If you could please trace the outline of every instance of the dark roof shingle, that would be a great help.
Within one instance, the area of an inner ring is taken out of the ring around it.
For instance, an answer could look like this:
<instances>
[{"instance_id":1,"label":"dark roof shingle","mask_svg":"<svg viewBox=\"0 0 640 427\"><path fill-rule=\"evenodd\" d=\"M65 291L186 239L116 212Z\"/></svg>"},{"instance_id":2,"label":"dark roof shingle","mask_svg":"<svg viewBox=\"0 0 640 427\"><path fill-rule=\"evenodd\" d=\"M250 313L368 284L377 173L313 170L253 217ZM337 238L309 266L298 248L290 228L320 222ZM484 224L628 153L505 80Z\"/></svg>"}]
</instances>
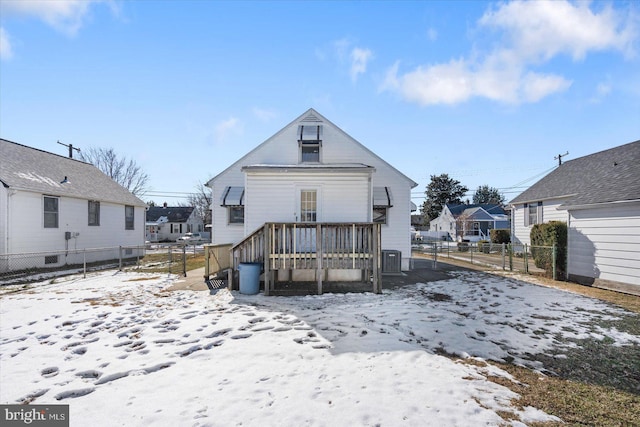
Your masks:
<instances>
[{"instance_id":1,"label":"dark roof shingle","mask_svg":"<svg viewBox=\"0 0 640 427\"><path fill-rule=\"evenodd\" d=\"M565 162L511 201L510 204L516 204L564 197L563 206L571 206L595 204L620 201L640 200L640 140Z\"/></svg>"},{"instance_id":2,"label":"dark roof shingle","mask_svg":"<svg viewBox=\"0 0 640 427\"><path fill-rule=\"evenodd\" d=\"M148 208L146 215L146 222L155 222L161 217L167 217L168 222L177 223L182 223L186 222L191 215L195 207L170 207L156 206L152 206Z\"/></svg>"},{"instance_id":3,"label":"dark roof shingle","mask_svg":"<svg viewBox=\"0 0 640 427\"><path fill-rule=\"evenodd\" d=\"M0 181L5 187L37 192L49 195L70 197L137 206L147 206L144 202L91 164L15 143L4 139L0 139ZM62 183L66 176L67 182Z\"/></svg>"}]
</instances>

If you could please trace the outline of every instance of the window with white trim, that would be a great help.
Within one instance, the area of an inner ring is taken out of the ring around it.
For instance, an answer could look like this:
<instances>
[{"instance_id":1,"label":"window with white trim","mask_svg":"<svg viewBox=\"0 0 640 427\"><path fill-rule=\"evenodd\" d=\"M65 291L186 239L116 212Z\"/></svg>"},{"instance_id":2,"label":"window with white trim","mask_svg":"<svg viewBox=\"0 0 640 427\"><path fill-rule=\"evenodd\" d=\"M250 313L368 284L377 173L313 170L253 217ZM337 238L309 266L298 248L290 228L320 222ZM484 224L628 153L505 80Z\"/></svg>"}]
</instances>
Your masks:
<instances>
[{"instance_id":1,"label":"window with white trim","mask_svg":"<svg viewBox=\"0 0 640 427\"><path fill-rule=\"evenodd\" d=\"M53 197L44 196L44 210L43 214L44 220L44 228L58 228L59 206L59 198Z\"/></svg>"},{"instance_id":2,"label":"window with white trim","mask_svg":"<svg viewBox=\"0 0 640 427\"><path fill-rule=\"evenodd\" d=\"M316 222L317 218L317 190L301 190L300 195L300 204L301 222Z\"/></svg>"},{"instance_id":3,"label":"window with white trim","mask_svg":"<svg viewBox=\"0 0 640 427\"><path fill-rule=\"evenodd\" d=\"M130 206L128 205L126 206L125 207L125 229L128 230L134 230L134 206Z\"/></svg>"},{"instance_id":4,"label":"window with white trim","mask_svg":"<svg viewBox=\"0 0 640 427\"><path fill-rule=\"evenodd\" d=\"M88 226L100 226L100 201L93 201L89 200L88 203Z\"/></svg>"},{"instance_id":5,"label":"window with white trim","mask_svg":"<svg viewBox=\"0 0 640 427\"><path fill-rule=\"evenodd\" d=\"M299 158L301 163L319 163L321 160L322 130L322 125L300 125L298 128L298 140L300 153Z\"/></svg>"},{"instance_id":6,"label":"window with white trim","mask_svg":"<svg viewBox=\"0 0 640 427\"><path fill-rule=\"evenodd\" d=\"M228 209L228 220L229 224L243 224L244 222L244 206L229 206Z\"/></svg>"},{"instance_id":7,"label":"window with white trim","mask_svg":"<svg viewBox=\"0 0 640 427\"><path fill-rule=\"evenodd\" d=\"M537 224L541 224L543 221L543 203L544 202L540 201L536 203L524 203L524 226L531 226Z\"/></svg>"}]
</instances>

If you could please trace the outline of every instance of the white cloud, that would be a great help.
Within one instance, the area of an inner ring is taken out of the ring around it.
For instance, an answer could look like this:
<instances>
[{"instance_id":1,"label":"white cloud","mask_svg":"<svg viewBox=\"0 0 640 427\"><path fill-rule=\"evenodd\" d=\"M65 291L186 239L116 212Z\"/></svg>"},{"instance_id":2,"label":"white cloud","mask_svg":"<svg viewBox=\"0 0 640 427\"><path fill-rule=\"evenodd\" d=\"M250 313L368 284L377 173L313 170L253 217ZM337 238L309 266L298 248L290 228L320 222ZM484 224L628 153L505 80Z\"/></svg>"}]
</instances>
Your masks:
<instances>
[{"instance_id":1,"label":"white cloud","mask_svg":"<svg viewBox=\"0 0 640 427\"><path fill-rule=\"evenodd\" d=\"M553 94L567 90L572 84L571 80L557 74L535 71L535 67L544 65L549 60L562 54L571 56L575 60L582 60L591 51L615 50L628 55L633 54L633 46L638 34L636 22L607 6L598 12L591 10L588 2L573 4L566 1L516 1L509 3L502 3L484 14L478 22L480 27L497 29L502 37L494 47L484 54L475 52L470 58L453 59L446 63L419 66L403 74L399 74L399 62L390 67L380 89L399 92L406 100L422 105L455 104L467 101L475 96L510 104L533 103Z\"/></svg>"},{"instance_id":2,"label":"white cloud","mask_svg":"<svg viewBox=\"0 0 640 427\"><path fill-rule=\"evenodd\" d=\"M0 60L7 60L12 58L13 54L11 43L9 37L4 28L0 27Z\"/></svg>"},{"instance_id":3,"label":"white cloud","mask_svg":"<svg viewBox=\"0 0 640 427\"><path fill-rule=\"evenodd\" d=\"M433 28L429 28L427 31L427 36L430 41L434 41L437 40L438 36L438 34L437 30Z\"/></svg>"},{"instance_id":4,"label":"white cloud","mask_svg":"<svg viewBox=\"0 0 640 427\"><path fill-rule=\"evenodd\" d=\"M225 140L232 134L241 134L242 132L241 122L235 117L232 117L220 122L216 125L214 130L215 138L217 142L221 142Z\"/></svg>"},{"instance_id":5,"label":"white cloud","mask_svg":"<svg viewBox=\"0 0 640 427\"><path fill-rule=\"evenodd\" d=\"M277 117L277 113L275 111L264 109L257 108L253 108L253 114L260 120L264 122L268 122Z\"/></svg>"},{"instance_id":6,"label":"white cloud","mask_svg":"<svg viewBox=\"0 0 640 427\"><path fill-rule=\"evenodd\" d=\"M482 25L502 30L514 49L526 59L533 60L547 60L561 53L568 54L575 60L583 59L589 51L607 50L611 49L629 53L634 49L632 45L638 34L636 23L627 20L608 4L598 13L590 9L590 2L579 2L574 4L567 1L514 1L500 6L486 13L478 22Z\"/></svg>"},{"instance_id":7,"label":"white cloud","mask_svg":"<svg viewBox=\"0 0 640 427\"><path fill-rule=\"evenodd\" d=\"M590 100L591 103L599 103L613 91L613 87L609 77L607 80L602 82L598 83L595 89L595 93Z\"/></svg>"},{"instance_id":8,"label":"white cloud","mask_svg":"<svg viewBox=\"0 0 640 427\"><path fill-rule=\"evenodd\" d=\"M364 49L356 47L351 52L350 57L351 61L351 65L350 74L353 81L357 80L358 76L365 73L367 69L368 62L372 57L372 51L368 49Z\"/></svg>"},{"instance_id":9,"label":"white cloud","mask_svg":"<svg viewBox=\"0 0 640 427\"><path fill-rule=\"evenodd\" d=\"M27 1L15 1L3 2L2 9L4 15L10 17L13 15L32 17L43 21L57 30L71 36L75 35L82 26L87 16L91 5L97 3L105 3L105 0L31 0Z\"/></svg>"}]
</instances>

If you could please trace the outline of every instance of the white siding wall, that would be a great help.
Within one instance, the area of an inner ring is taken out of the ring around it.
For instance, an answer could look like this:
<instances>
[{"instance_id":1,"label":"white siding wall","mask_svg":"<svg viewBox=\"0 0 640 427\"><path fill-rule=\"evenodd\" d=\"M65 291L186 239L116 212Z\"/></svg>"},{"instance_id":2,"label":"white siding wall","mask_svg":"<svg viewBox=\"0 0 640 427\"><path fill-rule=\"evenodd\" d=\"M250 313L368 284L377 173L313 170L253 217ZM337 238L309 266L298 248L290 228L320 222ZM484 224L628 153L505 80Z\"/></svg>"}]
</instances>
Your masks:
<instances>
[{"instance_id":1,"label":"white siding wall","mask_svg":"<svg viewBox=\"0 0 640 427\"><path fill-rule=\"evenodd\" d=\"M611 205L605 208L577 210L571 210L569 234L569 257L568 272L575 275L630 284L640 286L640 203L630 204Z\"/></svg>"},{"instance_id":2,"label":"white siding wall","mask_svg":"<svg viewBox=\"0 0 640 427\"><path fill-rule=\"evenodd\" d=\"M532 226L533 225L525 226L525 215L528 215L528 210L525 210L523 204L519 204L514 207L513 211L512 224L513 242L530 245L530 234ZM568 222L568 215L566 210L558 209L563 202L562 198L554 200L547 200L543 201L543 215L542 219L544 223L552 221L559 221Z\"/></svg>"},{"instance_id":3,"label":"white siding wall","mask_svg":"<svg viewBox=\"0 0 640 427\"><path fill-rule=\"evenodd\" d=\"M449 233L452 239L456 240L456 225L455 220L448 209L443 208L443 210L438 218L431 221L429 226L429 230L434 232L436 231L439 233Z\"/></svg>"},{"instance_id":4,"label":"white siding wall","mask_svg":"<svg viewBox=\"0 0 640 427\"><path fill-rule=\"evenodd\" d=\"M7 253L7 243L8 217L9 192L10 191L1 184L0 183L0 254Z\"/></svg>"},{"instance_id":5,"label":"white siding wall","mask_svg":"<svg viewBox=\"0 0 640 427\"><path fill-rule=\"evenodd\" d=\"M52 251L66 249L65 231L80 234L68 241L68 249L74 249L95 248L131 245L144 245L145 208L136 206L134 214L134 230L125 230L125 206L101 201L100 206L100 226L88 226L88 200L63 197L59 197L59 207L58 228L44 228L43 199L43 194L20 191L11 196L11 211L8 224L9 242L8 252L13 253Z\"/></svg>"},{"instance_id":6,"label":"white siding wall","mask_svg":"<svg viewBox=\"0 0 640 427\"><path fill-rule=\"evenodd\" d=\"M409 269L411 253L410 228L410 201L411 181L338 129L328 123L323 123L323 138L321 152L321 163L360 163L375 167L370 187L385 186L392 188L393 207L389 209L387 224L382 227L382 237L383 249L401 250L403 258L402 269ZM299 164L299 152L296 132L300 123L294 122L251 152L238 162L215 178L212 191L213 203L212 214L213 218L212 243L236 243L259 225L256 214L245 211L245 215L248 221L245 226L228 224L227 209L220 206L220 197L226 186L245 186L245 203L252 195L253 188L246 185L244 173L240 170L242 166L258 164ZM344 192L344 182L337 188L331 183L327 183L328 187L323 192L324 204L322 221L339 221L341 217L346 221L354 221L346 218L369 218L362 221L371 220L372 205L368 207L369 211L365 217L359 207L353 212L344 208L346 202L350 206L358 204L360 200L346 198L355 196L354 188ZM263 201L273 208L268 210L261 206L257 209L262 209L261 218L272 220L293 221L296 210L292 210L296 201L290 197L284 200L284 196L266 190L261 192L268 197ZM320 184L328 175L318 174L314 178ZM284 183L279 183L280 189L284 192ZM340 190L334 196L333 189ZM306 121L305 125L315 124ZM333 200L339 201L334 205ZM279 196L279 203L275 202Z\"/></svg>"},{"instance_id":7,"label":"white siding wall","mask_svg":"<svg viewBox=\"0 0 640 427\"><path fill-rule=\"evenodd\" d=\"M299 219L298 192L302 189L318 189L318 222L365 222L370 221L371 204L368 184L369 174L365 173L336 174L332 173L314 173L310 174L296 173L279 174L267 173L248 173L245 197L245 230L248 234L266 222L295 222Z\"/></svg>"}]
</instances>

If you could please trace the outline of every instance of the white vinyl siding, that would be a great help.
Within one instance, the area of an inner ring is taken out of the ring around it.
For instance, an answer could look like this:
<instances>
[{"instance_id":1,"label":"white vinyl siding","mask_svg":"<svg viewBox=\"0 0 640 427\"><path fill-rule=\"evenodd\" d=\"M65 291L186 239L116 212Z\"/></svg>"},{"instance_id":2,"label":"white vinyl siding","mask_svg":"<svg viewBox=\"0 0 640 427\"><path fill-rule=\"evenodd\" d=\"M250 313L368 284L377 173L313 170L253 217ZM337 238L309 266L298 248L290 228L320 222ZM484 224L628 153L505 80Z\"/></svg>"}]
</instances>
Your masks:
<instances>
[{"instance_id":1,"label":"white vinyl siding","mask_svg":"<svg viewBox=\"0 0 640 427\"><path fill-rule=\"evenodd\" d=\"M318 221L323 222L365 222L370 221L371 210L368 183L368 174L349 174L315 173L311 174L297 173L284 174L280 173L256 173L247 173L247 185L245 193L245 229L248 233L267 222L297 222L301 220L298 192L302 189L319 187L317 204L317 209L321 212Z\"/></svg>"},{"instance_id":2,"label":"white vinyl siding","mask_svg":"<svg viewBox=\"0 0 640 427\"><path fill-rule=\"evenodd\" d=\"M34 227L34 224L43 223L43 195L35 192L19 191L10 197L11 209L6 219L7 231L9 237L6 249L7 253L36 252L72 249L111 247L140 245L144 245L144 218L145 208L141 206L135 206L136 231L125 231L123 226L124 220L124 205L105 202L100 202L100 227L89 226L87 219L87 208L88 200L84 199L65 197L58 197L58 228L48 228ZM68 230L75 237L65 242L65 234Z\"/></svg>"},{"instance_id":3,"label":"white vinyl siding","mask_svg":"<svg viewBox=\"0 0 640 427\"><path fill-rule=\"evenodd\" d=\"M529 213L528 205L526 209L522 203L514 206L512 218L512 239L514 243L530 244L530 234L532 226L525 223ZM563 201L562 199L557 199L555 200L546 200L542 201L541 209L539 214L541 217L544 223L552 221L560 221L567 222L568 216L567 211L559 208ZM537 206L537 202L533 202Z\"/></svg>"},{"instance_id":4,"label":"white vinyl siding","mask_svg":"<svg viewBox=\"0 0 640 427\"><path fill-rule=\"evenodd\" d=\"M569 250L569 256L568 273L574 275L630 284L640 286L640 203L591 209L575 210L570 211L570 224L568 240Z\"/></svg>"},{"instance_id":5,"label":"white vinyl siding","mask_svg":"<svg viewBox=\"0 0 640 427\"><path fill-rule=\"evenodd\" d=\"M375 168L369 183L363 184L367 190L355 192L351 187L351 182L347 183L348 191L344 191L344 186L329 179L330 174L311 173L307 181L322 186L322 222L333 222L372 221L373 209L370 191L375 187L389 187L393 198L393 206L387 210L387 224L382 226L382 239L383 249L402 251L402 269L409 269L411 253L410 228L411 202L410 193L413 182L375 154L336 127L327 122L295 121L255 148L212 180L212 243L236 243L265 222L277 221L295 222L295 214L298 210L294 193L297 178L291 171L282 174L282 179L275 188L254 180L249 181L240 168L244 166L260 164L267 165L299 165L301 158L298 131L300 125L322 125L322 138L320 158L321 164L337 164L352 163L369 165ZM220 198L226 186L245 186L245 224L228 224L228 212L220 204Z\"/></svg>"}]
</instances>

